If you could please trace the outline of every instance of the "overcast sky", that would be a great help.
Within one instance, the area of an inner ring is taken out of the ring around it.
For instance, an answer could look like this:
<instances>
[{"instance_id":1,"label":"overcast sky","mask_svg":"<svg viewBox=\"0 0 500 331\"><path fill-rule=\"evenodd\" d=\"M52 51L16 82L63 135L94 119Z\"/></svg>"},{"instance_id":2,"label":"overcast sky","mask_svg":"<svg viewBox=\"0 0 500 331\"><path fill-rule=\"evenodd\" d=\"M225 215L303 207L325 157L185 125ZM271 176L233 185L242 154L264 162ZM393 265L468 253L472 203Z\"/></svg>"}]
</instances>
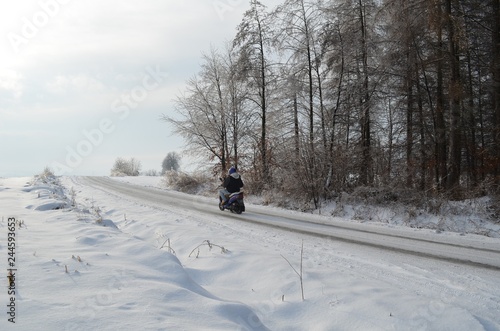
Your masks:
<instances>
[{"instance_id":1,"label":"overcast sky","mask_svg":"<svg viewBox=\"0 0 500 331\"><path fill-rule=\"evenodd\" d=\"M50 166L60 174L87 175L108 175L116 157L135 157L141 161L143 170L154 169L160 170L162 160L169 151L182 151L183 140L171 134L171 126L159 120L162 114L172 114L175 95L182 91L186 80L198 72L202 52L208 52L211 45L220 48L235 35L236 28L248 6L248 1L228 0L191 0L187 1L155 0L136 1L126 0L36 0L1 1L0 17L0 176L29 176L42 171L45 166Z\"/></svg>"}]
</instances>

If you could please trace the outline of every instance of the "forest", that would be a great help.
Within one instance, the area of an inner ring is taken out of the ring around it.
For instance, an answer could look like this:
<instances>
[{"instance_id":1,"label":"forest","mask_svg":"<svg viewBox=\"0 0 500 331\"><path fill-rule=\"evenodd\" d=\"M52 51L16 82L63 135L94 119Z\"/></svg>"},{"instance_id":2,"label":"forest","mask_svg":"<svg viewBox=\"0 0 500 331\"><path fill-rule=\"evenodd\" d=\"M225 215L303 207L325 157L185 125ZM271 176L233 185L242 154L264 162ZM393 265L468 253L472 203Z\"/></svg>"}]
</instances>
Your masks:
<instances>
[{"instance_id":1,"label":"forest","mask_svg":"<svg viewBox=\"0 0 500 331\"><path fill-rule=\"evenodd\" d=\"M315 203L361 187L402 190L457 199L500 193L500 0L286 0L276 8L269 8L259 1L251 0L232 39L224 49L212 49L201 57L201 66L175 100L176 114L164 117L185 140L190 151L205 158L214 176L220 176L234 164L244 176L247 188L253 192L280 191Z\"/></svg>"}]
</instances>

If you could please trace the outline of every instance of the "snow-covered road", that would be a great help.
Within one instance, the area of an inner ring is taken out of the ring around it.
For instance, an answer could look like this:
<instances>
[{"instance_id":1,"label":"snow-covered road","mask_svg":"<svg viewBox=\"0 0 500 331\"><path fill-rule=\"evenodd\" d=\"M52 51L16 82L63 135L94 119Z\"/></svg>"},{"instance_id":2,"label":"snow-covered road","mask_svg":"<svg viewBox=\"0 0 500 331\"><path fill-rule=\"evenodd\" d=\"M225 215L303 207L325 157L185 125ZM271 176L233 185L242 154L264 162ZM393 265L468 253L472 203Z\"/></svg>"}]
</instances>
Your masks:
<instances>
[{"instance_id":1,"label":"snow-covered road","mask_svg":"<svg viewBox=\"0 0 500 331\"><path fill-rule=\"evenodd\" d=\"M497 240L488 241L462 236L445 236L427 231L417 231L413 229L398 229L367 224L345 222L337 219L304 214L297 214L249 205L246 213L239 215L218 211L216 200L150 187L137 186L104 177L86 177L81 179L84 183L126 199L132 199L153 206L173 206L180 207L193 211L198 211L202 214L216 215L221 218L230 218L262 225L345 242L370 246L389 250L405 254L415 255L457 263L493 269L500 270L500 246Z\"/></svg>"}]
</instances>

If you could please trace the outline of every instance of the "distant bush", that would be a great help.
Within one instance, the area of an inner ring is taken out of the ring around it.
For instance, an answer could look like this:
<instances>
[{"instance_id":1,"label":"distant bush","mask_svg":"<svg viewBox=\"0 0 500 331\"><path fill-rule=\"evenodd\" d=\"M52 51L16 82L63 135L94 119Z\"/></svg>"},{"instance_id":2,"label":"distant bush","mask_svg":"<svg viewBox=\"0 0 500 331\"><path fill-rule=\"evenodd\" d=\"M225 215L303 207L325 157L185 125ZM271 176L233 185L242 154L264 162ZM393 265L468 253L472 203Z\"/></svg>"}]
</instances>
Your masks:
<instances>
[{"instance_id":1,"label":"distant bush","mask_svg":"<svg viewBox=\"0 0 500 331\"><path fill-rule=\"evenodd\" d=\"M44 183L53 183L57 182L57 179L51 168L47 166L44 169L40 174L34 176L34 181L38 180Z\"/></svg>"},{"instance_id":2,"label":"distant bush","mask_svg":"<svg viewBox=\"0 0 500 331\"><path fill-rule=\"evenodd\" d=\"M183 172L175 171L166 171L164 175L163 181L166 186L174 190L186 193L194 194L205 193L210 193L214 192L216 188L214 184L214 180L207 176L201 174L191 175Z\"/></svg>"},{"instance_id":3,"label":"distant bush","mask_svg":"<svg viewBox=\"0 0 500 331\"><path fill-rule=\"evenodd\" d=\"M154 177L156 176L160 176L160 172L154 169L151 169L146 171L142 174L145 176L150 176Z\"/></svg>"},{"instance_id":4,"label":"distant bush","mask_svg":"<svg viewBox=\"0 0 500 331\"><path fill-rule=\"evenodd\" d=\"M111 171L111 176L117 177L130 176L139 176L141 168L141 162L135 159L136 158L131 158L128 160L118 157L115 162Z\"/></svg>"}]
</instances>

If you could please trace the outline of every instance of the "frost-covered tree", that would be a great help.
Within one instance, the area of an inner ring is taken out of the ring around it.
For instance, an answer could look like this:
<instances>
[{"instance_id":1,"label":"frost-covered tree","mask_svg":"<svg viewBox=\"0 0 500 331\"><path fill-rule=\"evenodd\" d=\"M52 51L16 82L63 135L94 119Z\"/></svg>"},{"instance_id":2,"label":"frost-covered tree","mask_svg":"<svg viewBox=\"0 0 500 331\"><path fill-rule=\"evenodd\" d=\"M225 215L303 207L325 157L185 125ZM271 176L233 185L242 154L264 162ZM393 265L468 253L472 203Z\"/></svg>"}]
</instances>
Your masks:
<instances>
[{"instance_id":1,"label":"frost-covered tree","mask_svg":"<svg viewBox=\"0 0 500 331\"><path fill-rule=\"evenodd\" d=\"M178 171L180 167L180 159L181 159L179 154L175 152L169 152L164 159L162 163L162 174L163 174L167 171L173 170L174 171Z\"/></svg>"},{"instance_id":2,"label":"frost-covered tree","mask_svg":"<svg viewBox=\"0 0 500 331\"><path fill-rule=\"evenodd\" d=\"M213 48L210 53L203 56L202 68L198 74L187 82L186 91L176 99L176 109L178 116L165 116L164 119L174 125L176 132L185 138L189 146L190 151L198 156L205 155L211 161L217 161L214 171L220 175L220 172L225 173L231 164L239 164L239 148L245 141L245 137L249 131L246 127L249 123L248 118L244 112L244 90L241 86L241 82L237 79L231 54L222 54Z\"/></svg>"},{"instance_id":3,"label":"frost-covered tree","mask_svg":"<svg viewBox=\"0 0 500 331\"><path fill-rule=\"evenodd\" d=\"M141 169L141 162L133 157L128 160L124 159L125 158L118 157L115 162L111 171L111 176L139 176Z\"/></svg>"},{"instance_id":4,"label":"frost-covered tree","mask_svg":"<svg viewBox=\"0 0 500 331\"><path fill-rule=\"evenodd\" d=\"M294 157L288 162L282 162L282 168L285 164L288 172L293 173L294 183L317 203L322 187L323 178L320 168L325 164L326 134L326 117L323 94L323 70L321 48L318 41L322 21L321 10L317 1L295 0L286 0L283 4L277 7L272 14L277 23L274 30L276 34L273 45L277 53L282 56L281 72L286 78L281 82L282 90L279 96L283 101L284 113L291 117L283 123L287 125L294 124L294 135L288 139L287 147L293 145Z\"/></svg>"},{"instance_id":5,"label":"frost-covered tree","mask_svg":"<svg viewBox=\"0 0 500 331\"><path fill-rule=\"evenodd\" d=\"M260 119L260 133L257 137L258 149L258 157L260 160L260 169L255 169L257 174L260 178L261 182L269 183L272 179L270 175L270 154L269 147L270 143L268 135L268 126L271 79L271 67L269 57L271 49L270 45L272 36L271 31L272 25L271 18L264 5L260 2L256 0L250 0L250 9L244 13L242 21L237 29L237 33L234 39L234 49L238 56L238 69L240 72L240 78L248 87L247 99L251 101Z\"/></svg>"}]
</instances>

